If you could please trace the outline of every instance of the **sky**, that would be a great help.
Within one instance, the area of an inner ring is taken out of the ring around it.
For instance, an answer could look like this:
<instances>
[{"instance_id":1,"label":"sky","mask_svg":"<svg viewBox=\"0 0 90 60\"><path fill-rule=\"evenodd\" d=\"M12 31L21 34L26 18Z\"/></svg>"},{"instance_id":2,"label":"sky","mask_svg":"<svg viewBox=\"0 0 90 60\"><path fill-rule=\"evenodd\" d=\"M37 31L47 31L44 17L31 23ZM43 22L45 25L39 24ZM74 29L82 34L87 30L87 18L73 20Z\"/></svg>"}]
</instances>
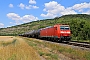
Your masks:
<instances>
[{"instance_id":1,"label":"sky","mask_svg":"<svg viewBox=\"0 0 90 60\"><path fill-rule=\"evenodd\" d=\"M3 1L5 0L0 0L0 28L4 28L12 26L19 25L21 24L30 22L39 20L48 19L49 19L62 16L64 15L73 14L90 14L90 0L7 0Z\"/></svg>"}]
</instances>

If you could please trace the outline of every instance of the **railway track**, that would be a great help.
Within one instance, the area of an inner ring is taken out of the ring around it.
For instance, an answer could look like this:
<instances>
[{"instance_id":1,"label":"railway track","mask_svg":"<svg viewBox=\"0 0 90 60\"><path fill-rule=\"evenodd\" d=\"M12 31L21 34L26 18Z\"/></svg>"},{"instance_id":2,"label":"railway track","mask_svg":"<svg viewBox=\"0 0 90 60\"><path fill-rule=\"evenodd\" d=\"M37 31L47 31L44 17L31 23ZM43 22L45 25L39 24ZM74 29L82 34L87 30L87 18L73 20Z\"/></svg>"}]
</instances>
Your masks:
<instances>
[{"instance_id":1,"label":"railway track","mask_svg":"<svg viewBox=\"0 0 90 60\"><path fill-rule=\"evenodd\" d=\"M90 48L90 43L86 42L82 42L72 41L68 43L69 45L80 46L78 47Z\"/></svg>"},{"instance_id":2,"label":"railway track","mask_svg":"<svg viewBox=\"0 0 90 60\"><path fill-rule=\"evenodd\" d=\"M71 41L69 42L61 42L63 43L58 42L54 41L56 42L53 42L49 40L50 41L45 40L43 41L48 42L54 44L58 44L64 46L68 46L74 49L78 49L90 51L90 43L84 42ZM41 39L40 38L40 40L41 40Z\"/></svg>"},{"instance_id":3,"label":"railway track","mask_svg":"<svg viewBox=\"0 0 90 60\"><path fill-rule=\"evenodd\" d=\"M62 42L62 43L61 42L53 42L49 40L49 41L46 42L50 42L50 43L60 43L60 44L66 44L66 45L70 45L75 47L78 47L83 49L89 49L90 50L90 43L89 42L78 42L78 41ZM46 40L45 40L46 41Z\"/></svg>"},{"instance_id":4,"label":"railway track","mask_svg":"<svg viewBox=\"0 0 90 60\"><path fill-rule=\"evenodd\" d=\"M82 42L74 41L66 42L68 41L60 42L59 42L51 40L44 40L43 38L44 41L52 43L58 43L70 45L83 48L84 50L84 48L88 48L90 51L90 42ZM40 40L41 40L41 39L40 38Z\"/></svg>"},{"instance_id":5,"label":"railway track","mask_svg":"<svg viewBox=\"0 0 90 60\"><path fill-rule=\"evenodd\" d=\"M90 43L88 42L82 42L74 41L66 42L68 41L60 42L54 41L54 42L51 40L44 40L45 42L56 43L64 44L69 45L83 49L88 50L86 49L90 50Z\"/></svg>"}]
</instances>

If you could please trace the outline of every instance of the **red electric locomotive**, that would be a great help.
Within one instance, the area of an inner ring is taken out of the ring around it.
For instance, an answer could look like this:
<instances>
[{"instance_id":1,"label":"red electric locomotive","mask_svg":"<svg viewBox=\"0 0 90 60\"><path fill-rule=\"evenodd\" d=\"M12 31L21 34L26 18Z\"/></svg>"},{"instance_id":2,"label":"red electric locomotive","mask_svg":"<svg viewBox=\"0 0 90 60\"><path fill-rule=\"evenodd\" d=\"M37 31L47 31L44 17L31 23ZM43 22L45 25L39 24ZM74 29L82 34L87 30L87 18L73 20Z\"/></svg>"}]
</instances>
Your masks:
<instances>
[{"instance_id":1,"label":"red electric locomotive","mask_svg":"<svg viewBox=\"0 0 90 60\"><path fill-rule=\"evenodd\" d=\"M70 27L69 25L62 24L58 24L51 27L48 27L41 29L40 33L40 37L49 38L47 39L52 38L54 39L52 40L65 41L70 41L71 40L71 36Z\"/></svg>"},{"instance_id":2,"label":"red electric locomotive","mask_svg":"<svg viewBox=\"0 0 90 60\"><path fill-rule=\"evenodd\" d=\"M68 41L67 42L71 40L71 36L70 27L69 25L62 24L58 24L56 25L44 28L37 30L33 30L33 31L22 34L18 35L21 36L28 37L39 38L43 38L56 41L57 40L58 41L62 41L60 42L64 41Z\"/></svg>"}]
</instances>

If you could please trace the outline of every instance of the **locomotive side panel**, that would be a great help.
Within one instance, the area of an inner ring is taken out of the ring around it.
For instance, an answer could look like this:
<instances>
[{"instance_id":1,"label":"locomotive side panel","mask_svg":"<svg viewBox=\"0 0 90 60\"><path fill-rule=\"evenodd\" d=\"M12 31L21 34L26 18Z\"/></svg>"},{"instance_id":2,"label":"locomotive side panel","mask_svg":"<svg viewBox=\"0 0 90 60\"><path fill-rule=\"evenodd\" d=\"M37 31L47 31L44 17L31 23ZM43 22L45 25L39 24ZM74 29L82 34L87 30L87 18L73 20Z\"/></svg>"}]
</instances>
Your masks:
<instances>
[{"instance_id":1,"label":"locomotive side panel","mask_svg":"<svg viewBox=\"0 0 90 60\"><path fill-rule=\"evenodd\" d=\"M56 36L55 33L55 27L49 27L51 28L46 28L41 30L40 32L40 36L43 37L52 37Z\"/></svg>"}]
</instances>

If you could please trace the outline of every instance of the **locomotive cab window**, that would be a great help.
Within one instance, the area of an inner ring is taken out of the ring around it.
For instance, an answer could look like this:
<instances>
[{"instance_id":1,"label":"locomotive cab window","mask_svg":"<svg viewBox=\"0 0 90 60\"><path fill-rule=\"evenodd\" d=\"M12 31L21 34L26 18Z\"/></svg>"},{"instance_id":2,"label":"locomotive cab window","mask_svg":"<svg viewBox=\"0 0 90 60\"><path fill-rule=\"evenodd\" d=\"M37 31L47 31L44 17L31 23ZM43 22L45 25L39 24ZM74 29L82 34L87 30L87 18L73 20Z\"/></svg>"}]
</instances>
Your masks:
<instances>
[{"instance_id":1,"label":"locomotive cab window","mask_svg":"<svg viewBox=\"0 0 90 60\"><path fill-rule=\"evenodd\" d=\"M69 26L60 26L60 29L63 30L69 30L70 29Z\"/></svg>"}]
</instances>

